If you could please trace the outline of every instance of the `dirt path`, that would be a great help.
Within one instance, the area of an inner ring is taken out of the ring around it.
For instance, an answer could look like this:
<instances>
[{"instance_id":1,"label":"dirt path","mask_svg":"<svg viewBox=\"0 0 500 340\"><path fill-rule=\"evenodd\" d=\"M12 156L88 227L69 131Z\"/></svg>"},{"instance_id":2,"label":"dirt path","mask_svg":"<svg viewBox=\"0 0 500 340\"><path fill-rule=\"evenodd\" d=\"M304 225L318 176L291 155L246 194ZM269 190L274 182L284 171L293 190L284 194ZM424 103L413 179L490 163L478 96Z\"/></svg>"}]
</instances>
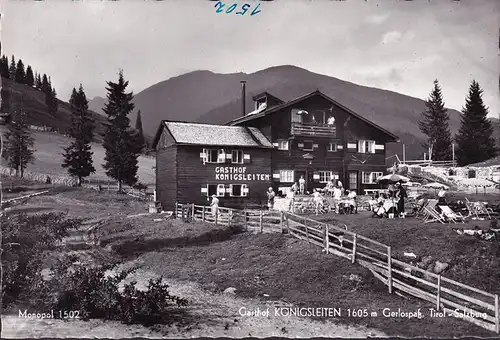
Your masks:
<instances>
[{"instance_id":1,"label":"dirt path","mask_svg":"<svg viewBox=\"0 0 500 340\"><path fill-rule=\"evenodd\" d=\"M187 299L189 303L187 310L189 317L192 321L188 328L178 328L174 326L162 326L154 331L141 326L129 326L116 322L105 322L97 320L88 321L32 320L11 316L4 317L4 338L61 337L87 337L126 338L139 337L157 338L161 337L176 338L209 337L269 337L273 336L301 338L308 337L344 337L365 338L369 336L385 336L382 332L365 328L341 325L335 322L333 318L325 322L315 321L305 317L286 316L274 316L274 307L291 307L280 301L262 301L240 298L233 294L215 294L204 290L194 283L165 279L170 288L171 293ZM140 269L128 277L126 281L133 280L137 281L137 289L144 289L147 285L148 280L158 276L153 272ZM243 316L238 312L244 306L248 312L258 309L262 311L269 309L269 316ZM141 266L139 262L129 262L120 267L127 268L134 265Z\"/></svg>"}]
</instances>

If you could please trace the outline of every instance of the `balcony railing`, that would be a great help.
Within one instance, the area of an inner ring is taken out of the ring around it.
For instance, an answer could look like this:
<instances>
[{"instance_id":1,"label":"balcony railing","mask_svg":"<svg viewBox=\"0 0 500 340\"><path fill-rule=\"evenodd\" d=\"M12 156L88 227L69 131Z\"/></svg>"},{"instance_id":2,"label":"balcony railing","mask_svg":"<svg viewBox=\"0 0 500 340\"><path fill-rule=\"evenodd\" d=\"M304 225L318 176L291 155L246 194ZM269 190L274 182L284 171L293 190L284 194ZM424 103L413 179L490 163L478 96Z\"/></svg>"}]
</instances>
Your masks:
<instances>
[{"instance_id":1,"label":"balcony railing","mask_svg":"<svg viewBox=\"0 0 500 340\"><path fill-rule=\"evenodd\" d=\"M292 123L291 130L291 135L294 136L318 137L331 138L336 138L336 127L332 125L318 124L310 124L296 123Z\"/></svg>"}]
</instances>

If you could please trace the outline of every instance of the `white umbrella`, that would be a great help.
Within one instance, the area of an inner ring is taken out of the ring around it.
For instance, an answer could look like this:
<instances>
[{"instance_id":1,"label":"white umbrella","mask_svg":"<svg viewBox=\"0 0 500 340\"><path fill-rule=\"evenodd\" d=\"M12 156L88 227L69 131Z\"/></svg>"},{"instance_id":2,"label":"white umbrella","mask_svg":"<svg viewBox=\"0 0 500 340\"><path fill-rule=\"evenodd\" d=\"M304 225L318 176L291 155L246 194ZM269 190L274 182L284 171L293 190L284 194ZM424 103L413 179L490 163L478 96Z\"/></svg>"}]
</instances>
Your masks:
<instances>
[{"instance_id":1,"label":"white umbrella","mask_svg":"<svg viewBox=\"0 0 500 340\"><path fill-rule=\"evenodd\" d=\"M449 189L449 187L443 184L435 182L431 183L427 184L422 186L428 188L441 189L445 189L445 190Z\"/></svg>"},{"instance_id":2,"label":"white umbrella","mask_svg":"<svg viewBox=\"0 0 500 340\"><path fill-rule=\"evenodd\" d=\"M400 181L404 182L408 182L411 180L410 179L404 176L396 174L390 174L388 175L382 176L377 178L376 181L379 183L396 183Z\"/></svg>"}]
</instances>

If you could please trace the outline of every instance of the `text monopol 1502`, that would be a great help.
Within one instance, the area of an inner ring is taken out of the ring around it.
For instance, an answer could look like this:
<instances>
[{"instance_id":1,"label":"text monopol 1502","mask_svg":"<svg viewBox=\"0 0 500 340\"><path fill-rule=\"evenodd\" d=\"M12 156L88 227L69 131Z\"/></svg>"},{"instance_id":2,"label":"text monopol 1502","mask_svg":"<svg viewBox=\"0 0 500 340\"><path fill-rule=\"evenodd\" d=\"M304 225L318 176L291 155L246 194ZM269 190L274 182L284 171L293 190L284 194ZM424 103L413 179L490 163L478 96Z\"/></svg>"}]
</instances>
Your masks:
<instances>
[{"instance_id":1,"label":"text monopol 1502","mask_svg":"<svg viewBox=\"0 0 500 340\"><path fill-rule=\"evenodd\" d=\"M216 13L221 13L226 12L224 13L229 14L233 13L237 15L245 15L251 7L251 5L247 3L243 4L238 10L238 4L234 3L233 4L229 6L221 1L218 1L215 6L216 10ZM256 4L258 5L250 12L250 16L253 16L258 14L262 12L259 10L260 4ZM224 12L224 7L226 7L226 9Z\"/></svg>"},{"instance_id":2,"label":"text monopol 1502","mask_svg":"<svg viewBox=\"0 0 500 340\"><path fill-rule=\"evenodd\" d=\"M60 310L56 311L52 310L40 313L41 312L30 312L27 310L23 311L19 310L18 318L39 319L80 319L80 315L79 311L66 311Z\"/></svg>"}]
</instances>

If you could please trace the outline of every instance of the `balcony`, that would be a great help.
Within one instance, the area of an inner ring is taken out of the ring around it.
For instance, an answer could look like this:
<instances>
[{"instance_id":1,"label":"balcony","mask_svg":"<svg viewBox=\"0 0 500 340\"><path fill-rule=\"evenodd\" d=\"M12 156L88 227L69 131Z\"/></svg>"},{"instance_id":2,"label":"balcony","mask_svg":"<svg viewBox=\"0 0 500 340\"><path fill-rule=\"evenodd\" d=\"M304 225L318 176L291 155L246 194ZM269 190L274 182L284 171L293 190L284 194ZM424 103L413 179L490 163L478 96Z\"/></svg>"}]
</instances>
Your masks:
<instances>
[{"instance_id":1,"label":"balcony","mask_svg":"<svg viewBox=\"0 0 500 340\"><path fill-rule=\"evenodd\" d=\"M334 125L318 124L310 124L296 123L292 123L291 130L291 135L294 136L309 137L330 138L336 138L336 128Z\"/></svg>"}]
</instances>

